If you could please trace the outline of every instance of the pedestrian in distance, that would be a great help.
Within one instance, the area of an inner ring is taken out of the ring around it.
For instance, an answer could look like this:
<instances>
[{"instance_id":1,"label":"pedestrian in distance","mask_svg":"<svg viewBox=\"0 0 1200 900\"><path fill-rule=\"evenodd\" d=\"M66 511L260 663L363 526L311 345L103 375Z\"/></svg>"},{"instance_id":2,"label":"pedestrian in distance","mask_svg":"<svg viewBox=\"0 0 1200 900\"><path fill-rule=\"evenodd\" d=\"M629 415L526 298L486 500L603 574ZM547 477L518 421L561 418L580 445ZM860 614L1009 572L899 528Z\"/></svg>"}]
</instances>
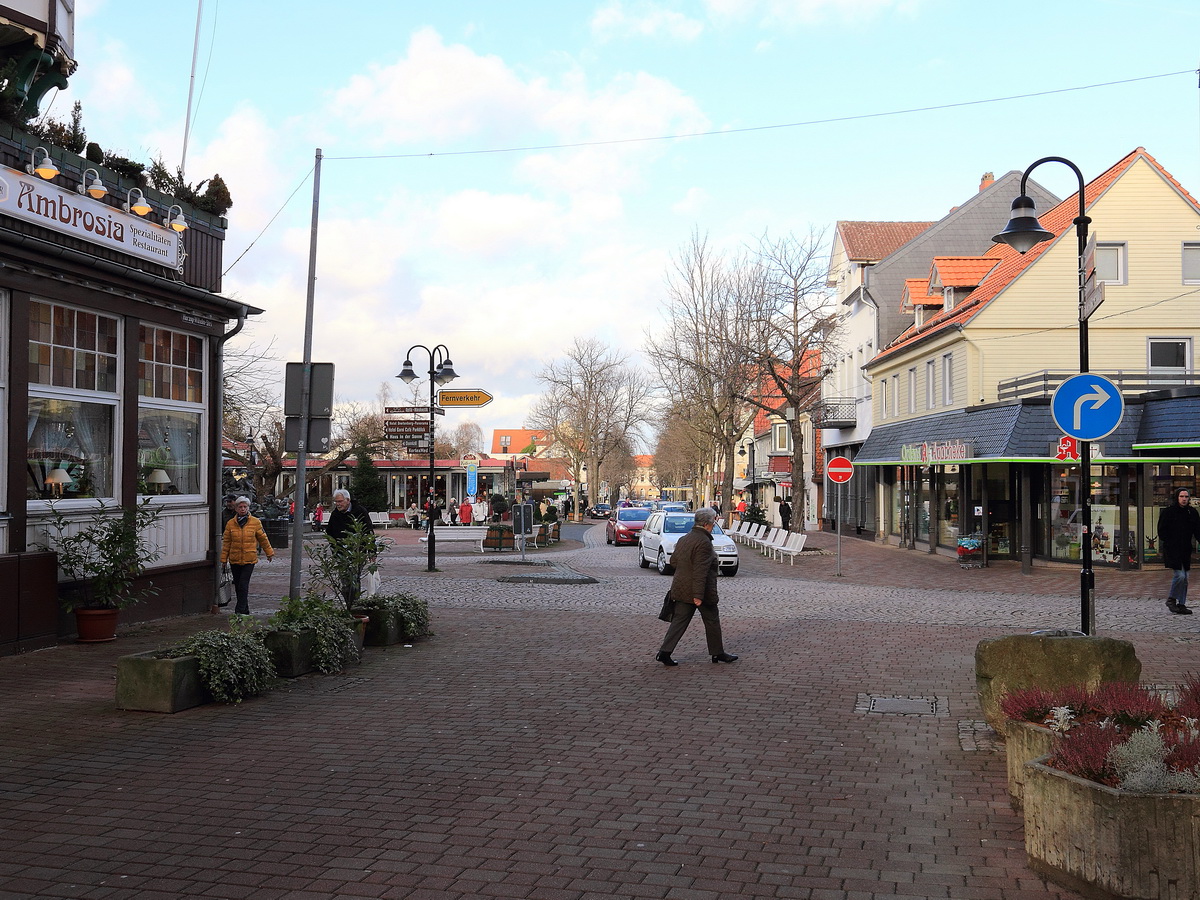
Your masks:
<instances>
[{"instance_id":1,"label":"pedestrian in distance","mask_svg":"<svg viewBox=\"0 0 1200 900\"><path fill-rule=\"evenodd\" d=\"M779 504L778 509L781 520L781 526L784 531L788 531L791 519L792 511L790 501L790 497L785 497Z\"/></svg>"},{"instance_id":2,"label":"pedestrian in distance","mask_svg":"<svg viewBox=\"0 0 1200 900\"><path fill-rule=\"evenodd\" d=\"M670 591L673 603L672 618L655 660L666 666L679 665L671 656L687 628L695 612L699 610L704 626L708 651L713 663L731 663L739 658L724 651L718 608L719 599L717 590L718 558L713 546L712 531L718 515L711 508L703 507L695 513L693 529L678 542L669 562L675 569Z\"/></svg>"},{"instance_id":3,"label":"pedestrian in distance","mask_svg":"<svg viewBox=\"0 0 1200 900\"><path fill-rule=\"evenodd\" d=\"M222 528L224 529L228 522L237 515L236 510L236 502L238 498L236 494L231 493L225 495L224 500L225 505L222 511Z\"/></svg>"},{"instance_id":4,"label":"pedestrian in distance","mask_svg":"<svg viewBox=\"0 0 1200 900\"><path fill-rule=\"evenodd\" d=\"M1172 502L1161 510L1157 530L1164 567L1173 570L1166 607L1174 614L1190 615L1193 611L1187 606L1188 576L1194 543L1200 540L1200 512L1190 505L1191 493L1187 488L1178 488L1174 493Z\"/></svg>"},{"instance_id":5,"label":"pedestrian in distance","mask_svg":"<svg viewBox=\"0 0 1200 900\"><path fill-rule=\"evenodd\" d=\"M464 499L464 500L459 506L458 510L459 520L462 525L471 525L473 521L473 505L469 496Z\"/></svg>"},{"instance_id":6,"label":"pedestrian in distance","mask_svg":"<svg viewBox=\"0 0 1200 900\"><path fill-rule=\"evenodd\" d=\"M326 529L326 533L343 562L353 558L355 542L348 548L346 544L349 537L354 534L368 535L372 545L371 556L374 557L374 538L375 530L370 518L370 514L362 504L352 501L350 493L347 489L338 489L333 492L334 509L330 515ZM341 588L342 596L348 606L359 597L362 587L360 583L361 571L346 571Z\"/></svg>"},{"instance_id":7,"label":"pedestrian in distance","mask_svg":"<svg viewBox=\"0 0 1200 900\"><path fill-rule=\"evenodd\" d=\"M257 562L260 548L266 554L268 561L273 561L274 551L266 535L261 522L257 517L250 515L250 502L246 496L235 497L234 508L235 515L226 523L223 535L221 560L222 564L228 563L233 579L236 597L235 613L248 615L250 611L248 604L248 587L254 567Z\"/></svg>"},{"instance_id":8,"label":"pedestrian in distance","mask_svg":"<svg viewBox=\"0 0 1200 900\"><path fill-rule=\"evenodd\" d=\"M448 519L448 524L453 525L458 524L459 516L459 504L456 498L451 497L447 507Z\"/></svg>"}]
</instances>

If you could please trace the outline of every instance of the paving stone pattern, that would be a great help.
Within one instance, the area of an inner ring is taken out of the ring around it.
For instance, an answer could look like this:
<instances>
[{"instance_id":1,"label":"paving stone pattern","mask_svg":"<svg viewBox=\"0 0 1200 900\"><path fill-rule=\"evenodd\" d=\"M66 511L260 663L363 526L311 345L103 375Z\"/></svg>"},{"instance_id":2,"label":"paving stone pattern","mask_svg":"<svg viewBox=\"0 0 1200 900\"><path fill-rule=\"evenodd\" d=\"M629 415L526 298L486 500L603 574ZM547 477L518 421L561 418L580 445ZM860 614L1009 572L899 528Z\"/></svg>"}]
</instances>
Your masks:
<instances>
[{"instance_id":1,"label":"paving stone pattern","mask_svg":"<svg viewBox=\"0 0 1200 900\"><path fill-rule=\"evenodd\" d=\"M467 550L441 551L433 574L413 533L398 534L384 564L386 583L431 599L436 636L410 647L368 648L364 662L339 676L303 677L237 706L210 705L171 715L117 711L112 698L116 656L164 645L227 617L201 616L124 628L113 645L75 645L0 661L0 898L407 898L464 898L717 900L727 898L1027 900L1076 896L1043 883L1025 864L1020 819L1009 809L1002 756L974 701L973 652L980 639L1041 627L1078 627L1077 571L1040 568L1028 577L1011 565L964 571L951 560L844 539L841 578L833 555L805 555L792 567L744 553L740 574L719 580L727 648L743 657L732 666L709 663L698 619L680 645L673 670L652 661L665 626L654 618L668 579L635 566L636 549L606 547L602 529L566 529L578 537L536 557L593 577L596 584L501 584L495 579L520 570ZM1149 682L1171 684L1193 665L1200 626L1166 613L1158 596L1167 579L1159 572L1097 574L1101 633L1133 639ZM252 609L264 616L287 588L286 554L254 573ZM833 538L816 533L809 542L832 551Z\"/></svg>"}]
</instances>

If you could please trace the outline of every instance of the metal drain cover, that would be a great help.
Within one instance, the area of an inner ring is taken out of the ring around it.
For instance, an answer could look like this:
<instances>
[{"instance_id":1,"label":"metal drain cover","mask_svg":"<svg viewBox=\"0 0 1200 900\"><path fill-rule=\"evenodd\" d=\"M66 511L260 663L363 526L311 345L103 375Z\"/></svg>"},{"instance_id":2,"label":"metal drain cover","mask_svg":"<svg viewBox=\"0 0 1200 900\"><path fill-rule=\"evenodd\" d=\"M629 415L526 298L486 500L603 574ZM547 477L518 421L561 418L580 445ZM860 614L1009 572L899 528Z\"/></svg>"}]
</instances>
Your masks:
<instances>
[{"instance_id":1,"label":"metal drain cover","mask_svg":"<svg viewBox=\"0 0 1200 900\"><path fill-rule=\"evenodd\" d=\"M858 694L856 712L864 713L927 716L948 716L948 704L945 697L904 697Z\"/></svg>"}]
</instances>

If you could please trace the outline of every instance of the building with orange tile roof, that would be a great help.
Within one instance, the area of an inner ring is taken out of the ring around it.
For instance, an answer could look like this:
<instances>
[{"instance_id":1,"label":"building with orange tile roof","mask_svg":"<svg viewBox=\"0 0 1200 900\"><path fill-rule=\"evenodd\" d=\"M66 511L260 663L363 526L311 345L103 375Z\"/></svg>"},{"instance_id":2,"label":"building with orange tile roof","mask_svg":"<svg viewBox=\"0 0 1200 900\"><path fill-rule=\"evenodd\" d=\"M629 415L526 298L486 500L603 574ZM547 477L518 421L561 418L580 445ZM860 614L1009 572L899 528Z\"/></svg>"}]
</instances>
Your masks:
<instances>
[{"instance_id":1,"label":"building with orange tile roof","mask_svg":"<svg viewBox=\"0 0 1200 900\"><path fill-rule=\"evenodd\" d=\"M877 471L882 535L892 541L954 554L970 534L992 558L1076 560L1083 537L1076 524L1082 500L1077 450L1052 419L1049 399L1057 385L1079 371L1079 255L1073 223L1080 207L1078 194L1039 214L1040 225L1054 236L1023 255L1002 243L970 256L934 259L926 288L910 283L911 295L937 296L939 287L954 287L941 305L918 318L864 367L872 381L872 430L854 462ZM1084 203L1096 241L1096 277L1103 282L1104 303L1089 319L1090 370L1110 376L1122 392L1126 410L1116 431L1091 445L1096 462L1090 491L1095 527L1090 537L1096 561L1123 566L1156 563L1155 513L1174 485L1195 489L1200 467L1200 391L1195 385L1194 349L1200 326L1200 205L1149 153L1139 147L1084 186Z\"/></svg>"}]
</instances>

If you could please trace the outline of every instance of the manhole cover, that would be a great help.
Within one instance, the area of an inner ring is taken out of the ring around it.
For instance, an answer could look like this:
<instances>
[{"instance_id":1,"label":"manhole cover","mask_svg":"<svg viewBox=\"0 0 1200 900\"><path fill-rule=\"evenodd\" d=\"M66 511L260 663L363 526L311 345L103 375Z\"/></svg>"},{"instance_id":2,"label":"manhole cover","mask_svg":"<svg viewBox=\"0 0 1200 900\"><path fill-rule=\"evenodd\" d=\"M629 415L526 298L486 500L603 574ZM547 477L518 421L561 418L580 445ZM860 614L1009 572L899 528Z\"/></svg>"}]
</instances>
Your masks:
<instances>
[{"instance_id":1,"label":"manhole cover","mask_svg":"<svg viewBox=\"0 0 1200 900\"><path fill-rule=\"evenodd\" d=\"M902 697L859 694L856 705L856 712L874 714L914 715L927 716L948 716L948 706L945 697Z\"/></svg>"}]
</instances>

